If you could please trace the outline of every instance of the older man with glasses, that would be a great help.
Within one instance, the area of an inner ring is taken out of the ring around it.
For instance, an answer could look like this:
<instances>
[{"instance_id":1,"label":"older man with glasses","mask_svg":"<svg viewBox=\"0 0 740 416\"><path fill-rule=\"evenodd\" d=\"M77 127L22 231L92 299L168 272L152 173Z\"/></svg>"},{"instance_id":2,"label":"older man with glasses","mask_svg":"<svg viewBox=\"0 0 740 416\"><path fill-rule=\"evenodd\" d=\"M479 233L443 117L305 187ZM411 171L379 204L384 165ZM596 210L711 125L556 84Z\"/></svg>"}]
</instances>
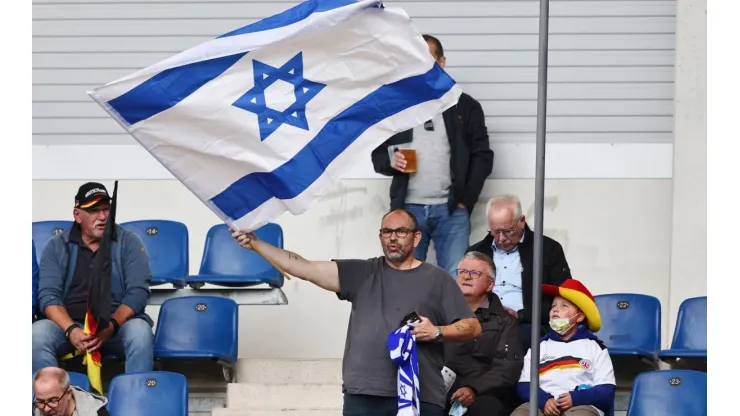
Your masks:
<instances>
[{"instance_id":1,"label":"older man with glasses","mask_svg":"<svg viewBox=\"0 0 740 416\"><path fill-rule=\"evenodd\" d=\"M344 415L395 416L406 399L407 389L399 385L402 373L392 359L393 353L389 351L389 335L401 327L406 328L408 320L415 320L411 333L415 338L418 353L419 411L426 416L440 416L444 415L445 393L442 371L444 360L443 340L456 341L469 341L481 335L480 325L456 284L444 270L414 257L414 250L422 237L415 216L402 208L384 215L378 236L385 256L368 259L321 261L307 260L295 253L274 247L256 238L253 233L234 232L233 236L243 247L255 250L289 274L337 294L338 298L352 303L343 362Z\"/></svg>"},{"instance_id":2,"label":"older man with glasses","mask_svg":"<svg viewBox=\"0 0 740 416\"><path fill-rule=\"evenodd\" d=\"M527 224L518 197L511 195L501 195L491 198L487 215L490 230L484 239L468 248L468 252L475 251L484 253L492 257L498 273L497 283L493 290L507 311L520 322L520 338L525 352L531 345L534 234ZM542 283L559 286L572 276L562 246L551 238L544 236L543 243L543 260ZM549 312L552 299L542 295L541 302L541 323L546 325L549 320ZM542 324L541 335L546 333L546 327Z\"/></svg>"},{"instance_id":3,"label":"older man with glasses","mask_svg":"<svg viewBox=\"0 0 740 416\"><path fill-rule=\"evenodd\" d=\"M469 252L464 256L456 271L458 284L470 308L474 313L482 328L482 336L478 339L462 343L445 342L445 365L457 375L448 393L449 408L456 402L467 408L466 416L486 416L509 415L518 403L514 400L516 388L523 364L523 355L519 340L517 319L507 313L498 297L491 293L496 283L496 268L492 260L488 255L478 252Z\"/></svg>"},{"instance_id":4,"label":"older man with glasses","mask_svg":"<svg viewBox=\"0 0 740 416\"><path fill-rule=\"evenodd\" d=\"M33 416L110 416L105 407L108 401L105 397L90 393L76 386L71 386L69 374L63 369L56 367L46 367L37 371L33 379L34 400L33 405Z\"/></svg>"}]
</instances>

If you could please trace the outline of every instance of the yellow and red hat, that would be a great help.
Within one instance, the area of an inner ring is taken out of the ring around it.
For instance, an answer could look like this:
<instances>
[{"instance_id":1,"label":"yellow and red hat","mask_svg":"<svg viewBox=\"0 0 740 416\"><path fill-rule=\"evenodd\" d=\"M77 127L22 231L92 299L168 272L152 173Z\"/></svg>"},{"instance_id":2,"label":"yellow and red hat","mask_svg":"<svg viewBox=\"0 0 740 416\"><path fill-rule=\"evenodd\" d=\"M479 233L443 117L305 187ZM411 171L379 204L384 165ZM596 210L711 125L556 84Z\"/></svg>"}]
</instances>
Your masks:
<instances>
[{"instance_id":1,"label":"yellow and red hat","mask_svg":"<svg viewBox=\"0 0 740 416\"><path fill-rule=\"evenodd\" d=\"M93 208L96 205L100 203L110 203L111 199L104 185L94 182L89 182L84 184L79 188L75 198L75 208L86 210Z\"/></svg>"},{"instance_id":2,"label":"yellow and red hat","mask_svg":"<svg viewBox=\"0 0 740 416\"><path fill-rule=\"evenodd\" d=\"M557 286L545 284L542 285L542 293L551 297L560 296L575 304L584 314L589 328L592 332L598 332L601 327L601 319L599 311L595 303L594 298L588 289L579 281L575 279L567 279L561 286Z\"/></svg>"}]
</instances>

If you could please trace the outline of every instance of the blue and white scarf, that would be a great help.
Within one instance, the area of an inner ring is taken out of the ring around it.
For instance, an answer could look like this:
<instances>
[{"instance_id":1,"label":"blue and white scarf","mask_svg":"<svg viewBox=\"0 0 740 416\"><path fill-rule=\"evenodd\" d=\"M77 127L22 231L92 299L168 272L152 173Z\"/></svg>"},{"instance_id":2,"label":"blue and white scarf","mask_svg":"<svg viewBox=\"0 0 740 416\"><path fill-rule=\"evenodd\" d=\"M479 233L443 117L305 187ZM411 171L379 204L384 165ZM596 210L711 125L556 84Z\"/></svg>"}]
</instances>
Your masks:
<instances>
[{"instance_id":1,"label":"blue and white scarf","mask_svg":"<svg viewBox=\"0 0 740 416\"><path fill-rule=\"evenodd\" d=\"M406 325L390 333L387 340L387 344L391 359L398 367L397 389L398 401L398 416L420 416L419 410L420 406L419 400L420 392L418 357L415 337L411 334L412 326Z\"/></svg>"}]
</instances>

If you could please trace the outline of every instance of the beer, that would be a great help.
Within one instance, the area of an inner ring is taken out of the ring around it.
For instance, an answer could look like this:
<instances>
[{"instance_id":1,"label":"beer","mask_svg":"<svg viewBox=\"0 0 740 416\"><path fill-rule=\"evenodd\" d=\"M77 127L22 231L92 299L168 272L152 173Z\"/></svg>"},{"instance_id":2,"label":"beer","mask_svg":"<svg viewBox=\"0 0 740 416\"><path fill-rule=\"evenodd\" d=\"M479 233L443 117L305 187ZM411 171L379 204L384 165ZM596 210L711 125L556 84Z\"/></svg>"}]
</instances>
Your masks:
<instances>
[{"instance_id":1,"label":"beer","mask_svg":"<svg viewBox=\"0 0 740 416\"><path fill-rule=\"evenodd\" d=\"M403 155L406 162L406 166L403 173L415 173L417 170L417 164L416 153L415 149L401 149L399 150Z\"/></svg>"}]
</instances>

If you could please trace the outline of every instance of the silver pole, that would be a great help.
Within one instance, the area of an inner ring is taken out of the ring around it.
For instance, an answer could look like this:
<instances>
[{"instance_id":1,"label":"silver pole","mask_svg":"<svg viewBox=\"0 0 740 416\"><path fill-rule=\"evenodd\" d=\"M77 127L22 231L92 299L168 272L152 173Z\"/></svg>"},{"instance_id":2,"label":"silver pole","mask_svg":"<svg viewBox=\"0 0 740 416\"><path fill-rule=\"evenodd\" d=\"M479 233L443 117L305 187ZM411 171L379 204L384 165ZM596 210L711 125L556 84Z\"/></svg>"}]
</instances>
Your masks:
<instances>
[{"instance_id":1,"label":"silver pole","mask_svg":"<svg viewBox=\"0 0 740 416\"><path fill-rule=\"evenodd\" d=\"M541 312L541 293L543 250L543 224L545 172L546 133L547 97L548 43L549 27L549 0L540 0L539 36L538 83L537 111L536 152L535 207L534 253L533 270L531 359L530 386L530 416L537 416L539 411L538 401L539 395L539 371Z\"/></svg>"}]
</instances>

